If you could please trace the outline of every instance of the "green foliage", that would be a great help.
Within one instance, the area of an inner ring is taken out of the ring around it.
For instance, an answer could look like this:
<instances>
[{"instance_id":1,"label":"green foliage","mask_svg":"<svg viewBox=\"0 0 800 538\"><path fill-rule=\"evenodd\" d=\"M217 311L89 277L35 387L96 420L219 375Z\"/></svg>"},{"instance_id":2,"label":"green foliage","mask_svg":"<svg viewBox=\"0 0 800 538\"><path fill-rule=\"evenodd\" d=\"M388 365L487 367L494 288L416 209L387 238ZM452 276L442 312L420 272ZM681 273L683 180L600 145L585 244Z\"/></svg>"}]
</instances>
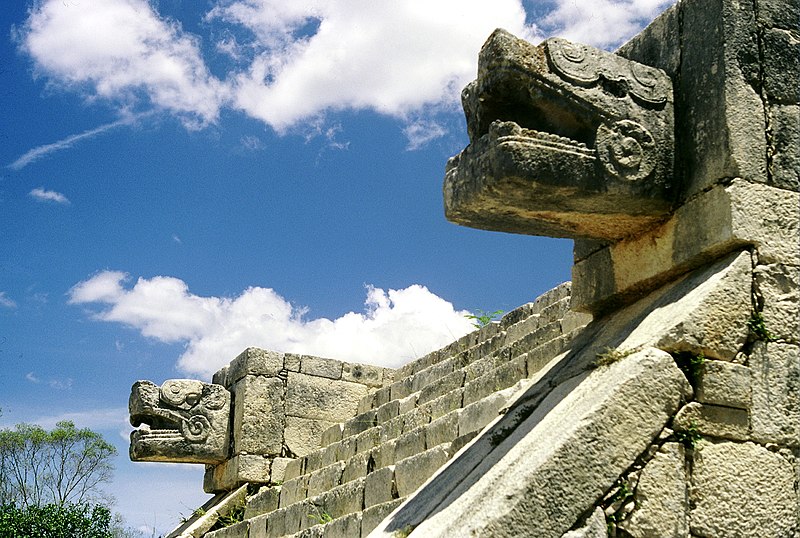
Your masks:
<instances>
[{"instance_id":1,"label":"green foliage","mask_svg":"<svg viewBox=\"0 0 800 538\"><path fill-rule=\"evenodd\" d=\"M211 530L216 530L228 527L244 520L244 518L246 503L244 499L235 504L227 513L220 515Z\"/></svg>"},{"instance_id":2,"label":"green foliage","mask_svg":"<svg viewBox=\"0 0 800 538\"><path fill-rule=\"evenodd\" d=\"M693 449L696 447L697 443L702 437L701 433L699 432L697 424L695 421L691 421L689 425L685 431L678 431L675 435L677 440L683 444L686 448Z\"/></svg>"},{"instance_id":3,"label":"green foliage","mask_svg":"<svg viewBox=\"0 0 800 538\"><path fill-rule=\"evenodd\" d=\"M761 312L754 312L747 324L750 330L757 340L769 341L773 341L776 339L767 328L763 316Z\"/></svg>"},{"instance_id":4,"label":"green foliage","mask_svg":"<svg viewBox=\"0 0 800 538\"><path fill-rule=\"evenodd\" d=\"M696 354L689 352L680 352L673 355L673 356L678 366L685 375L692 386L696 388L700 380L706 359L703 353Z\"/></svg>"},{"instance_id":5,"label":"green foliage","mask_svg":"<svg viewBox=\"0 0 800 538\"><path fill-rule=\"evenodd\" d=\"M307 517L315 521L319 524L325 524L331 522L334 518L330 514L325 511L320 511L318 510L316 514L307 514Z\"/></svg>"},{"instance_id":6,"label":"green foliage","mask_svg":"<svg viewBox=\"0 0 800 538\"><path fill-rule=\"evenodd\" d=\"M111 480L113 469L111 459L117 452L114 446L106 442L101 435L88 429L77 429L71 421L58 422L53 430L49 431L37 425L19 424L13 429L0 429L0 504L17 506L23 509L48 505L64 506L68 504L82 504L103 498L100 485Z\"/></svg>"},{"instance_id":7,"label":"green foliage","mask_svg":"<svg viewBox=\"0 0 800 538\"><path fill-rule=\"evenodd\" d=\"M19 507L13 504L7 504L0 506L0 538L27 538L31 537L54 538L114 538L111 513L107 507L99 505L65 503L61 505L49 504L38 506Z\"/></svg>"},{"instance_id":8,"label":"green foliage","mask_svg":"<svg viewBox=\"0 0 800 538\"><path fill-rule=\"evenodd\" d=\"M481 328L489 324L493 321L499 316L505 312L502 310L497 310L493 312L489 312L478 309L476 314L469 314L464 316L468 319L474 320L473 326L477 328Z\"/></svg>"},{"instance_id":9,"label":"green foliage","mask_svg":"<svg viewBox=\"0 0 800 538\"><path fill-rule=\"evenodd\" d=\"M627 349L618 349L607 347L604 352L597 354L595 359L592 363L593 367L597 368L611 365L634 353L639 350L639 348Z\"/></svg>"},{"instance_id":10,"label":"green foliage","mask_svg":"<svg viewBox=\"0 0 800 538\"><path fill-rule=\"evenodd\" d=\"M397 530L393 534L393 538L407 538L415 528L411 525L407 525L402 528Z\"/></svg>"}]
</instances>

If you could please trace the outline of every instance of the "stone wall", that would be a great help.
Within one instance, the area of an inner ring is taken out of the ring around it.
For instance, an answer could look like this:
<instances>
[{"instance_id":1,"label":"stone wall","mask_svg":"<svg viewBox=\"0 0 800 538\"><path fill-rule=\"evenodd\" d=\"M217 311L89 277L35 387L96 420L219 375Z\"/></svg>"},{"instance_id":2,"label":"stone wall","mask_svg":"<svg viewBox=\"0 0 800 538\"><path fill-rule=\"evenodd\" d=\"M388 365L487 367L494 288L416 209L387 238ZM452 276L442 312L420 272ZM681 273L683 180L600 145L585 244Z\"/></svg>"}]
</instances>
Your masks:
<instances>
[{"instance_id":1,"label":"stone wall","mask_svg":"<svg viewBox=\"0 0 800 538\"><path fill-rule=\"evenodd\" d=\"M503 92L527 77L543 87L555 80L567 94L572 90L537 59L555 50L582 51L603 61L603 76L617 82L590 88L600 104L608 85L614 99L629 99L622 82L657 67L671 79L674 98L675 167L670 178L674 204L670 212L624 233L625 219L615 220L616 234L593 238L579 203L566 221L554 224L536 196L520 195L520 185L535 185L541 178L515 176L520 170L535 175L540 162L569 167L571 140L504 121L482 135L491 107L482 109L481 95L496 79L479 79L464 91L472 144L448 165L445 199L469 182L470 192L457 200L472 226L503 227L503 202L490 187L492 177L469 178L465 170L479 169L481 151L523 159L496 168L515 203L514 231L552 226L562 233L577 222L573 279L501 319L395 371L249 348L213 379L231 391L233 403L230 458L207 468L205 488L218 493L207 509L171 534L176 537L253 538L451 537L456 536L585 538L589 537L800 537L800 84L800 3L796 0L681 0L617 52L633 65L560 41L538 47L522 45L506 32L495 32L480 61L539 72L497 79ZM491 53L515 42L511 59L492 63ZM583 144L578 154L586 165L595 150ZM227 513L242 521L223 528L218 520ZM580 76L593 73L576 55ZM629 202L642 193L619 187ZM613 110L639 110L626 100ZM601 198L602 188L582 195Z\"/></svg>"}]
</instances>

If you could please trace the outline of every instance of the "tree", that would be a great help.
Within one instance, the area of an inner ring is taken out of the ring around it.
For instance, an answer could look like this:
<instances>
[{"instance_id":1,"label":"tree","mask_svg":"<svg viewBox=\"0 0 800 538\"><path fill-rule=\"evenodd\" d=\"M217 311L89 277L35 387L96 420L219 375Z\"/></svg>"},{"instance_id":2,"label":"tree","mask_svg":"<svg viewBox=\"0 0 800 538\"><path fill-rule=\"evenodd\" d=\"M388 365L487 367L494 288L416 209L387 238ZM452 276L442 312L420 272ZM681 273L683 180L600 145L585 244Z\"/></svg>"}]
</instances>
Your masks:
<instances>
[{"instance_id":1,"label":"tree","mask_svg":"<svg viewBox=\"0 0 800 538\"><path fill-rule=\"evenodd\" d=\"M42 506L32 506L25 508L18 507L12 504L0 505L0 538L46 537L51 538L111 538L115 537L111 514L107 507L100 505L91 506L87 504L77 504L67 503L63 505L49 504Z\"/></svg>"},{"instance_id":2,"label":"tree","mask_svg":"<svg viewBox=\"0 0 800 538\"><path fill-rule=\"evenodd\" d=\"M89 429L77 429L71 421L58 422L52 431L48 431L37 425L19 424L13 429L0 429L0 505L14 505L20 508L41 507L51 504L61 507L71 504L81 504L104 499L100 486L112 479L113 467L110 461L117 452L115 447L104 440L101 435Z\"/></svg>"}]
</instances>

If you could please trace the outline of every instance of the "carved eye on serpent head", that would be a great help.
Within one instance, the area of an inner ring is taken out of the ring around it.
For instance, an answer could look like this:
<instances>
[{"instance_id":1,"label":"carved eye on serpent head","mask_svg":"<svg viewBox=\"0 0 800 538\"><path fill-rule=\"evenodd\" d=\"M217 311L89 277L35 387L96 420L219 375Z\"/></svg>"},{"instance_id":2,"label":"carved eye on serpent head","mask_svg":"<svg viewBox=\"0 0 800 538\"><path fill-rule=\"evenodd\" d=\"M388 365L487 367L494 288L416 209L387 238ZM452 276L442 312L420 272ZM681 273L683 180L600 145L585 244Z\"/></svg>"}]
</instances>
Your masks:
<instances>
[{"instance_id":1,"label":"carved eye on serpent head","mask_svg":"<svg viewBox=\"0 0 800 538\"><path fill-rule=\"evenodd\" d=\"M647 103L654 105L661 105L666 102L670 84L669 79L666 74L659 70L636 62L630 62L629 92L634 96Z\"/></svg>"},{"instance_id":2,"label":"carved eye on serpent head","mask_svg":"<svg viewBox=\"0 0 800 538\"><path fill-rule=\"evenodd\" d=\"M203 383L195 380L176 379L170 380L164 382L161 388L161 399L173 406L178 407L193 407L201 400L203 389Z\"/></svg>"},{"instance_id":3,"label":"carved eye on serpent head","mask_svg":"<svg viewBox=\"0 0 800 538\"><path fill-rule=\"evenodd\" d=\"M600 64L598 60L598 51L591 47L559 38L551 38L545 41L549 59L555 71L568 81L581 85L591 85L599 80L600 72Z\"/></svg>"},{"instance_id":4,"label":"carved eye on serpent head","mask_svg":"<svg viewBox=\"0 0 800 538\"><path fill-rule=\"evenodd\" d=\"M647 129L635 122L628 120L620 120L609 125L601 124L596 133L596 148L598 157L603 164L607 172L613 177L627 181L636 181L646 177L653 171L657 158L654 139Z\"/></svg>"}]
</instances>

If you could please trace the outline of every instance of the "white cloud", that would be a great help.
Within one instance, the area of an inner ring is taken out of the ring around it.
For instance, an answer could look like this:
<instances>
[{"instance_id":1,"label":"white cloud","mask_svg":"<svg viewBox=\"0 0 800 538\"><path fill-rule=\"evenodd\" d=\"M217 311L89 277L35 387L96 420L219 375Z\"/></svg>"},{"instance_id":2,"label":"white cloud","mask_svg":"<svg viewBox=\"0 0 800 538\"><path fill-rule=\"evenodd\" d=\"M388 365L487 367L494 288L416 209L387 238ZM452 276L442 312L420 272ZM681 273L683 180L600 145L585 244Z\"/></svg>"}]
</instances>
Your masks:
<instances>
[{"instance_id":1,"label":"white cloud","mask_svg":"<svg viewBox=\"0 0 800 538\"><path fill-rule=\"evenodd\" d=\"M576 2L572 0L557 0L555 9L540 21L540 25L547 29L549 34L607 49L614 48L631 38L659 14L676 1L674 0L594 0L590 2Z\"/></svg>"},{"instance_id":2,"label":"white cloud","mask_svg":"<svg viewBox=\"0 0 800 538\"><path fill-rule=\"evenodd\" d=\"M147 0L82 0L78 2L64 2L60 0L45 0L36 4L20 34L21 48L34 59L36 72L68 86L88 89L91 96L109 99L123 108L133 105L141 94L146 94L152 105L169 111L183 118L187 125L202 125L216 121L225 91L224 85L210 74L201 55L197 38L182 31L179 23L159 17Z\"/></svg>"},{"instance_id":3,"label":"white cloud","mask_svg":"<svg viewBox=\"0 0 800 538\"><path fill-rule=\"evenodd\" d=\"M67 421L71 421L79 428L102 429L114 429L127 428L127 432L131 429L128 420L128 408L110 408L96 409L85 411L71 412L67 412L56 415L41 416L28 421L39 425L46 429L52 429L58 422Z\"/></svg>"},{"instance_id":4,"label":"white cloud","mask_svg":"<svg viewBox=\"0 0 800 538\"><path fill-rule=\"evenodd\" d=\"M306 310L292 305L272 289L257 287L247 288L237 298L201 297L190 293L186 284L177 278L159 276L148 279L139 278L132 287L123 287L128 277L123 272L104 271L78 284L69 291L69 302L73 304L101 303L106 308L93 314L94 319L121 323L140 331L142 335L164 342L184 342L187 348L178 360L179 369L208 377L247 347L252 346L287 352L303 353L394 367L442 346L474 329L464 312L455 310L451 304L419 285L388 291L368 286L364 313L350 312L334 320L322 318L304 319Z\"/></svg>"},{"instance_id":5,"label":"white cloud","mask_svg":"<svg viewBox=\"0 0 800 538\"><path fill-rule=\"evenodd\" d=\"M46 202L53 202L66 205L71 202L61 193L54 191L46 190L41 186L30 191L29 195L39 201Z\"/></svg>"},{"instance_id":6,"label":"white cloud","mask_svg":"<svg viewBox=\"0 0 800 538\"><path fill-rule=\"evenodd\" d=\"M36 376L33 372L30 372L25 375L25 379L32 383L37 384L41 383L41 379Z\"/></svg>"},{"instance_id":7,"label":"white cloud","mask_svg":"<svg viewBox=\"0 0 800 538\"><path fill-rule=\"evenodd\" d=\"M7 308L12 309L17 307L17 303L15 301L8 297L5 291L0 291L0 307L4 307Z\"/></svg>"},{"instance_id":8,"label":"white cloud","mask_svg":"<svg viewBox=\"0 0 800 538\"><path fill-rule=\"evenodd\" d=\"M439 112L456 110L461 88L475 76L478 50L493 29L501 27L537 43L547 32L608 48L633 35L674 0L599 0L589 3L554 0L552 10L528 26L522 0L457 0L376 2L369 0L216 0L201 25L214 40L208 48L226 61L215 65L223 74L219 78L211 74L198 36L185 32L179 22L165 18L156 11L158 4L144 0L83 0L79 2L43 0L35 5L18 36L21 49L32 57L36 74L45 75L52 83L87 93L89 97L107 99L125 112L143 101L150 107L177 115L190 127L200 127L216 121L222 108L231 108L264 122L280 133L304 129L318 120L341 110L370 110L403 120L411 149L438 137L439 131L419 128L438 125L431 120ZM24 167L24 159L13 164Z\"/></svg>"}]
</instances>

